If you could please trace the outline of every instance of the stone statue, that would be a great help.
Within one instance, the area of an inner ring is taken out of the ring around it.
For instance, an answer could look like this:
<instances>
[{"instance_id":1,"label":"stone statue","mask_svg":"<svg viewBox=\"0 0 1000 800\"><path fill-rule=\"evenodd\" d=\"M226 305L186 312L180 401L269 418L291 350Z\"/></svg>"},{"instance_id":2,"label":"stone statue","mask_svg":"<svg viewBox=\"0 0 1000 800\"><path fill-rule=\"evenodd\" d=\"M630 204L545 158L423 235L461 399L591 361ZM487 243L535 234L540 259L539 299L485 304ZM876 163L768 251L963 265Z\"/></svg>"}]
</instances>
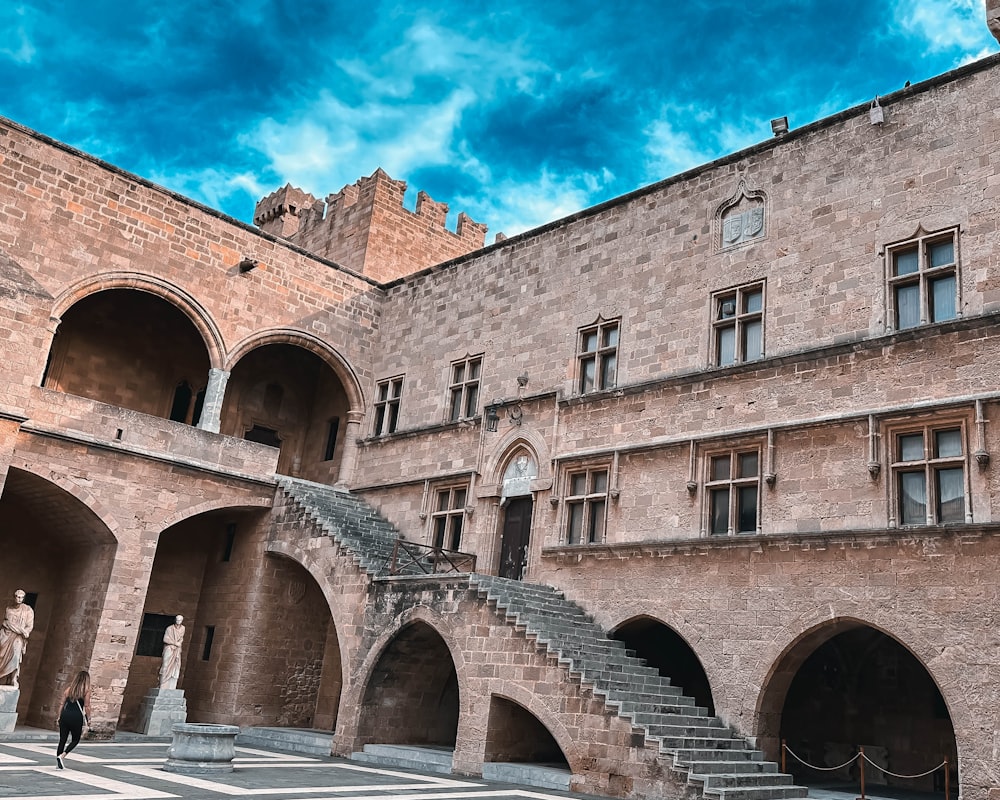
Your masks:
<instances>
[{"instance_id":1,"label":"stone statue","mask_svg":"<svg viewBox=\"0 0 1000 800\"><path fill-rule=\"evenodd\" d=\"M26 643L33 628L34 620L34 613L32 608L24 603L25 593L21 588L14 592L14 605L6 608L3 621L0 625L0 684L10 685L16 688L20 685L18 681L22 659L26 649Z\"/></svg>"},{"instance_id":2,"label":"stone statue","mask_svg":"<svg viewBox=\"0 0 1000 800\"><path fill-rule=\"evenodd\" d=\"M183 624L183 616L179 615L175 619L175 623L166 629L163 639L163 650L160 674L160 689L176 690L181 667L182 642L185 631Z\"/></svg>"}]
</instances>

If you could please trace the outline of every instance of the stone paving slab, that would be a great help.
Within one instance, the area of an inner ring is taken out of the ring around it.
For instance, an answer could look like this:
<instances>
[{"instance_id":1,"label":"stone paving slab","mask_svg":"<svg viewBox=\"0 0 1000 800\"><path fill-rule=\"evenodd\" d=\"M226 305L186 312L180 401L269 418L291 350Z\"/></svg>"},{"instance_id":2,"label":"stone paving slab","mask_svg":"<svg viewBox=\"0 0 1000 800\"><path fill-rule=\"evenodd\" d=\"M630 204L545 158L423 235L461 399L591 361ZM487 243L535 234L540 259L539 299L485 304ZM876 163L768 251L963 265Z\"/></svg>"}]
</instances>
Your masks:
<instances>
[{"instance_id":1,"label":"stone paving slab","mask_svg":"<svg viewBox=\"0 0 1000 800\"><path fill-rule=\"evenodd\" d=\"M165 797L186 800L224 800L235 796L251 800L462 800L559 800L583 796L561 792L540 791L477 779L446 776L409 770L373 767L338 758L309 756L236 745L235 772L209 776L190 776L164 772L161 768L169 745L164 741L83 742L66 758L66 770L56 769L54 741L0 741L0 800L158 800Z\"/></svg>"}]
</instances>

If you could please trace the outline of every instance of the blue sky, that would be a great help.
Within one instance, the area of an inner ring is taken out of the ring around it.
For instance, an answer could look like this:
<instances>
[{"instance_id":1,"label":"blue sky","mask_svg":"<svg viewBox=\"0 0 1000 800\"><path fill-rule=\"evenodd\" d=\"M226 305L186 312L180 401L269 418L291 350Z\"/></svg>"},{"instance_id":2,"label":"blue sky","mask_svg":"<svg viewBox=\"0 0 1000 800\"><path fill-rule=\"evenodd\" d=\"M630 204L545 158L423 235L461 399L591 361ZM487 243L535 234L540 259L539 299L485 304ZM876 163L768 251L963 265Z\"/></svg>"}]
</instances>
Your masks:
<instances>
[{"instance_id":1,"label":"blue sky","mask_svg":"<svg viewBox=\"0 0 1000 800\"><path fill-rule=\"evenodd\" d=\"M787 115L793 128L998 51L985 23L983 0L512 0L501 3L448 0L432 3L254 0L151 0L141 3L100 0L7 0L0 5L0 114L247 222L258 199L288 181L322 198L382 166L392 177L408 181L410 196L421 190L491 228L512 235L771 137L769 119Z\"/></svg>"}]
</instances>

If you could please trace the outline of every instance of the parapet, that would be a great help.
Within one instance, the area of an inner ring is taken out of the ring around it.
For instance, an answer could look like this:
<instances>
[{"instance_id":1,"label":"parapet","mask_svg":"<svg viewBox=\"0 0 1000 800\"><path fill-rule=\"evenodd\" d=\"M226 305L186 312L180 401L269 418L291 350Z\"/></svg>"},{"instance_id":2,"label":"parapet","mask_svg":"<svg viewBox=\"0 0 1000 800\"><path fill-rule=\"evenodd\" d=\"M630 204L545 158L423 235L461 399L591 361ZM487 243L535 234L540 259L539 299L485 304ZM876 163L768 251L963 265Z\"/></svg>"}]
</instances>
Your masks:
<instances>
[{"instance_id":1,"label":"parapet","mask_svg":"<svg viewBox=\"0 0 1000 800\"><path fill-rule=\"evenodd\" d=\"M402 207L407 183L393 179L379 167L372 175L364 177L319 201L312 195L289 185L263 198L256 206L253 222L264 231L288 239L301 247L381 282L386 282L482 248L488 226L473 221L466 213L460 213L454 233L445 227L449 205L434 200L424 191L418 193L415 212Z\"/></svg>"}]
</instances>

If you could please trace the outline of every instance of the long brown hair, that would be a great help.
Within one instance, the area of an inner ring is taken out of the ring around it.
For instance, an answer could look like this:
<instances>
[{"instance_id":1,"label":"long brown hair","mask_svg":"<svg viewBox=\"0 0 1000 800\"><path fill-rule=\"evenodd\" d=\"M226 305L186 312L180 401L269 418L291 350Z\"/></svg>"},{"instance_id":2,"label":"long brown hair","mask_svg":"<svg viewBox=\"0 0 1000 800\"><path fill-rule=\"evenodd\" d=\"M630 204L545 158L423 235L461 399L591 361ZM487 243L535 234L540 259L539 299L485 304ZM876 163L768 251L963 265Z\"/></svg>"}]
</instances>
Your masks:
<instances>
[{"instance_id":1,"label":"long brown hair","mask_svg":"<svg viewBox=\"0 0 1000 800\"><path fill-rule=\"evenodd\" d=\"M91 679L88 671L81 670L71 684L67 690L66 699L73 702L86 700L91 690Z\"/></svg>"}]
</instances>

